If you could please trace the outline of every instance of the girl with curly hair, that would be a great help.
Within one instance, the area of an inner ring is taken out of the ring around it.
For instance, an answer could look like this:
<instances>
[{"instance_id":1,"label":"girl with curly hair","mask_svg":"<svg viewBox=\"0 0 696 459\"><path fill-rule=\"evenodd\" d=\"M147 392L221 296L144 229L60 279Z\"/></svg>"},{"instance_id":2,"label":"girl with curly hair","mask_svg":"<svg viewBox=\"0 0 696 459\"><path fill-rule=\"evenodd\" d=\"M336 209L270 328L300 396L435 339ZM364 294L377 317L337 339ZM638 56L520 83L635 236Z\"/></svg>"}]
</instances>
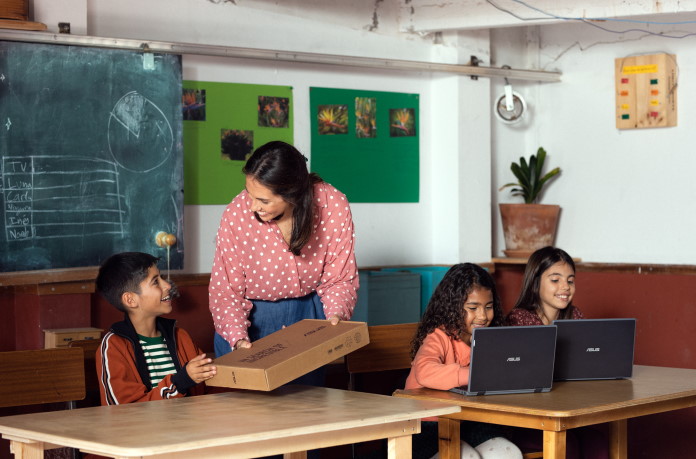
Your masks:
<instances>
[{"instance_id":1,"label":"girl with curly hair","mask_svg":"<svg viewBox=\"0 0 696 459\"><path fill-rule=\"evenodd\" d=\"M411 353L413 360L411 370L405 385L405 389L425 388L448 390L468 383L472 336L474 328L501 325L503 318L502 310L492 277L486 270L475 264L463 263L451 267L433 293L413 339ZM515 445L503 437L507 428L491 424L472 422L461 422L461 458L521 458L522 454ZM414 457L428 458L437 452L437 420L427 418L422 421L422 433L414 436L413 447Z\"/></svg>"}]
</instances>

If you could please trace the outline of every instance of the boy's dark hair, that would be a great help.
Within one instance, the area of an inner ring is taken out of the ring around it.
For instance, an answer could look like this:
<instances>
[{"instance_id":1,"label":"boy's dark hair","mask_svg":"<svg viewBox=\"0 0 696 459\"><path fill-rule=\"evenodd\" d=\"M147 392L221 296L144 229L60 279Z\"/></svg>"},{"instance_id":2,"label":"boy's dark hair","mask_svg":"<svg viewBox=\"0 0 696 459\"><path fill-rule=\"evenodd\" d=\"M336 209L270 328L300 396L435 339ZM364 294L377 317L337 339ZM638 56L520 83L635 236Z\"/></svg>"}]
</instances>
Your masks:
<instances>
[{"instance_id":1,"label":"boy's dark hair","mask_svg":"<svg viewBox=\"0 0 696 459\"><path fill-rule=\"evenodd\" d=\"M313 189L315 184L324 181L315 173L310 173L307 168L306 159L294 146L281 141L271 141L256 149L246 163L242 170L245 175L252 177L293 206L293 226L289 246L292 253L296 256L300 255L300 251L309 240L313 229L313 218L314 200Z\"/></svg>"},{"instance_id":2,"label":"boy's dark hair","mask_svg":"<svg viewBox=\"0 0 696 459\"><path fill-rule=\"evenodd\" d=\"M156 265L159 259L147 253L135 252L123 252L110 256L100 267L96 280L96 289L108 302L121 311L126 312L126 309L121 300L123 293L128 292L140 293L140 284L147 276L149 268Z\"/></svg>"},{"instance_id":3,"label":"boy's dark hair","mask_svg":"<svg viewBox=\"0 0 696 459\"><path fill-rule=\"evenodd\" d=\"M495 283L492 277L484 268L472 263L461 263L451 267L437 286L420 321L416 334L412 341L411 358L414 358L425 337L436 329L441 327L448 336L458 339L464 320L464 310L463 306L470 293L476 288L488 289L492 292L494 316L490 326L497 326L502 325L503 315L499 297L496 290Z\"/></svg>"}]
</instances>

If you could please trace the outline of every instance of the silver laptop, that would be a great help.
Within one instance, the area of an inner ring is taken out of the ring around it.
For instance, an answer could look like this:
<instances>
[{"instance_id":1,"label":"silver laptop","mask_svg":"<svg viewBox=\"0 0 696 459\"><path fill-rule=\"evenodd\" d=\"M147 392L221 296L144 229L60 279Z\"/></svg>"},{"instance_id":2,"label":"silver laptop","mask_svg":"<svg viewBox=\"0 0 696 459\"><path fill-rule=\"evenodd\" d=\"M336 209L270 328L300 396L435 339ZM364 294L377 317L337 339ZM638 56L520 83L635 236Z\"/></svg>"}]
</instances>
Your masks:
<instances>
[{"instance_id":1,"label":"silver laptop","mask_svg":"<svg viewBox=\"0 0 696 459\"><path fill-rule=\"evenodd\" d=\"M556 326L541 326L491 327L474 329L472 340L471 362L469 370L469 384L451 389L451 391L467 395L486 395L535 392L547 392L552 388L556 337Z\"/></svg>"},{"instance_id":2,"label":"silver laptop","mask_svg":"<svg viewBox=\"0 0 696 459\"><path fill-rule=\"evenodd\" d=\"M557 320L553 322L558 328L554 380L563 380L623 379L632 377L633 367L636 319L631 318L623 319L594 319L572 320Z\"/></svg>"}]
</instances>

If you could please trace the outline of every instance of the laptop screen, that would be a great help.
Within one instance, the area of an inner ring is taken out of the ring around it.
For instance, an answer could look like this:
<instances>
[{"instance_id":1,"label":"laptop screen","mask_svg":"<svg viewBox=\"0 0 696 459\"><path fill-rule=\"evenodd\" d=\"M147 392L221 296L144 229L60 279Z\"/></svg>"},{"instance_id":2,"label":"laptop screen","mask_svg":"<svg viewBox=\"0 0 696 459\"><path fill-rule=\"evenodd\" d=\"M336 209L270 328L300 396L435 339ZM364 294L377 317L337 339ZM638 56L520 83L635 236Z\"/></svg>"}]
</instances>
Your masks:
<instances>
[{"instance_id":1,"label":"laptop screen","mask_svg":"<svg viewBox=\"0 0 696 459\"><path fill-rule=\"evenodd\" d=\"M541 392L550 390L552 385L556 337L556 326L520 326L518 327L492 327L475 329L472 338L472 351L468 386L459 390L468 395L503 394L510 393Z\"/></svg>"},{"instance_id":2,"label":"laptop screen","mask_svg":"<svg viewBox=\"0 0 696 459\"><path fill-rule=\"evenodd\" d=\"M553 322L558 328L558 333L554 379L561 380L619 379L632 377L633 367L636 319L632 318L620 319L602 319L558 320Z\"/></svg>"}]
</instances>

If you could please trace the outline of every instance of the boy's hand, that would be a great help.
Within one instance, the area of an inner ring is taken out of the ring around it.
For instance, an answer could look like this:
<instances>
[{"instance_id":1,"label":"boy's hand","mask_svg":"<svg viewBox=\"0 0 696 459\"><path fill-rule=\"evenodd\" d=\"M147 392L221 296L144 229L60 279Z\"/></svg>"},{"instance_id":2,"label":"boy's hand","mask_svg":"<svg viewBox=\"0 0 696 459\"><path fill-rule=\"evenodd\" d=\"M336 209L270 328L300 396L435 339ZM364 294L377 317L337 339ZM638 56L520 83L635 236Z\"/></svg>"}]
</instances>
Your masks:
<instances>
[{"instance_id":1,"label":"boy's hand","mask_svg":"<svg viewBox=\"0 0 696 459\"><path fill-rule=\"evenodd\" d=\"M217 371L216 366L209 364L214 360L210 358L207 358L205 354L202 354L195 357L188 362L186 366L186 371L191 379L198 384L215 376Z\"/></svg>"}]
</instances>

